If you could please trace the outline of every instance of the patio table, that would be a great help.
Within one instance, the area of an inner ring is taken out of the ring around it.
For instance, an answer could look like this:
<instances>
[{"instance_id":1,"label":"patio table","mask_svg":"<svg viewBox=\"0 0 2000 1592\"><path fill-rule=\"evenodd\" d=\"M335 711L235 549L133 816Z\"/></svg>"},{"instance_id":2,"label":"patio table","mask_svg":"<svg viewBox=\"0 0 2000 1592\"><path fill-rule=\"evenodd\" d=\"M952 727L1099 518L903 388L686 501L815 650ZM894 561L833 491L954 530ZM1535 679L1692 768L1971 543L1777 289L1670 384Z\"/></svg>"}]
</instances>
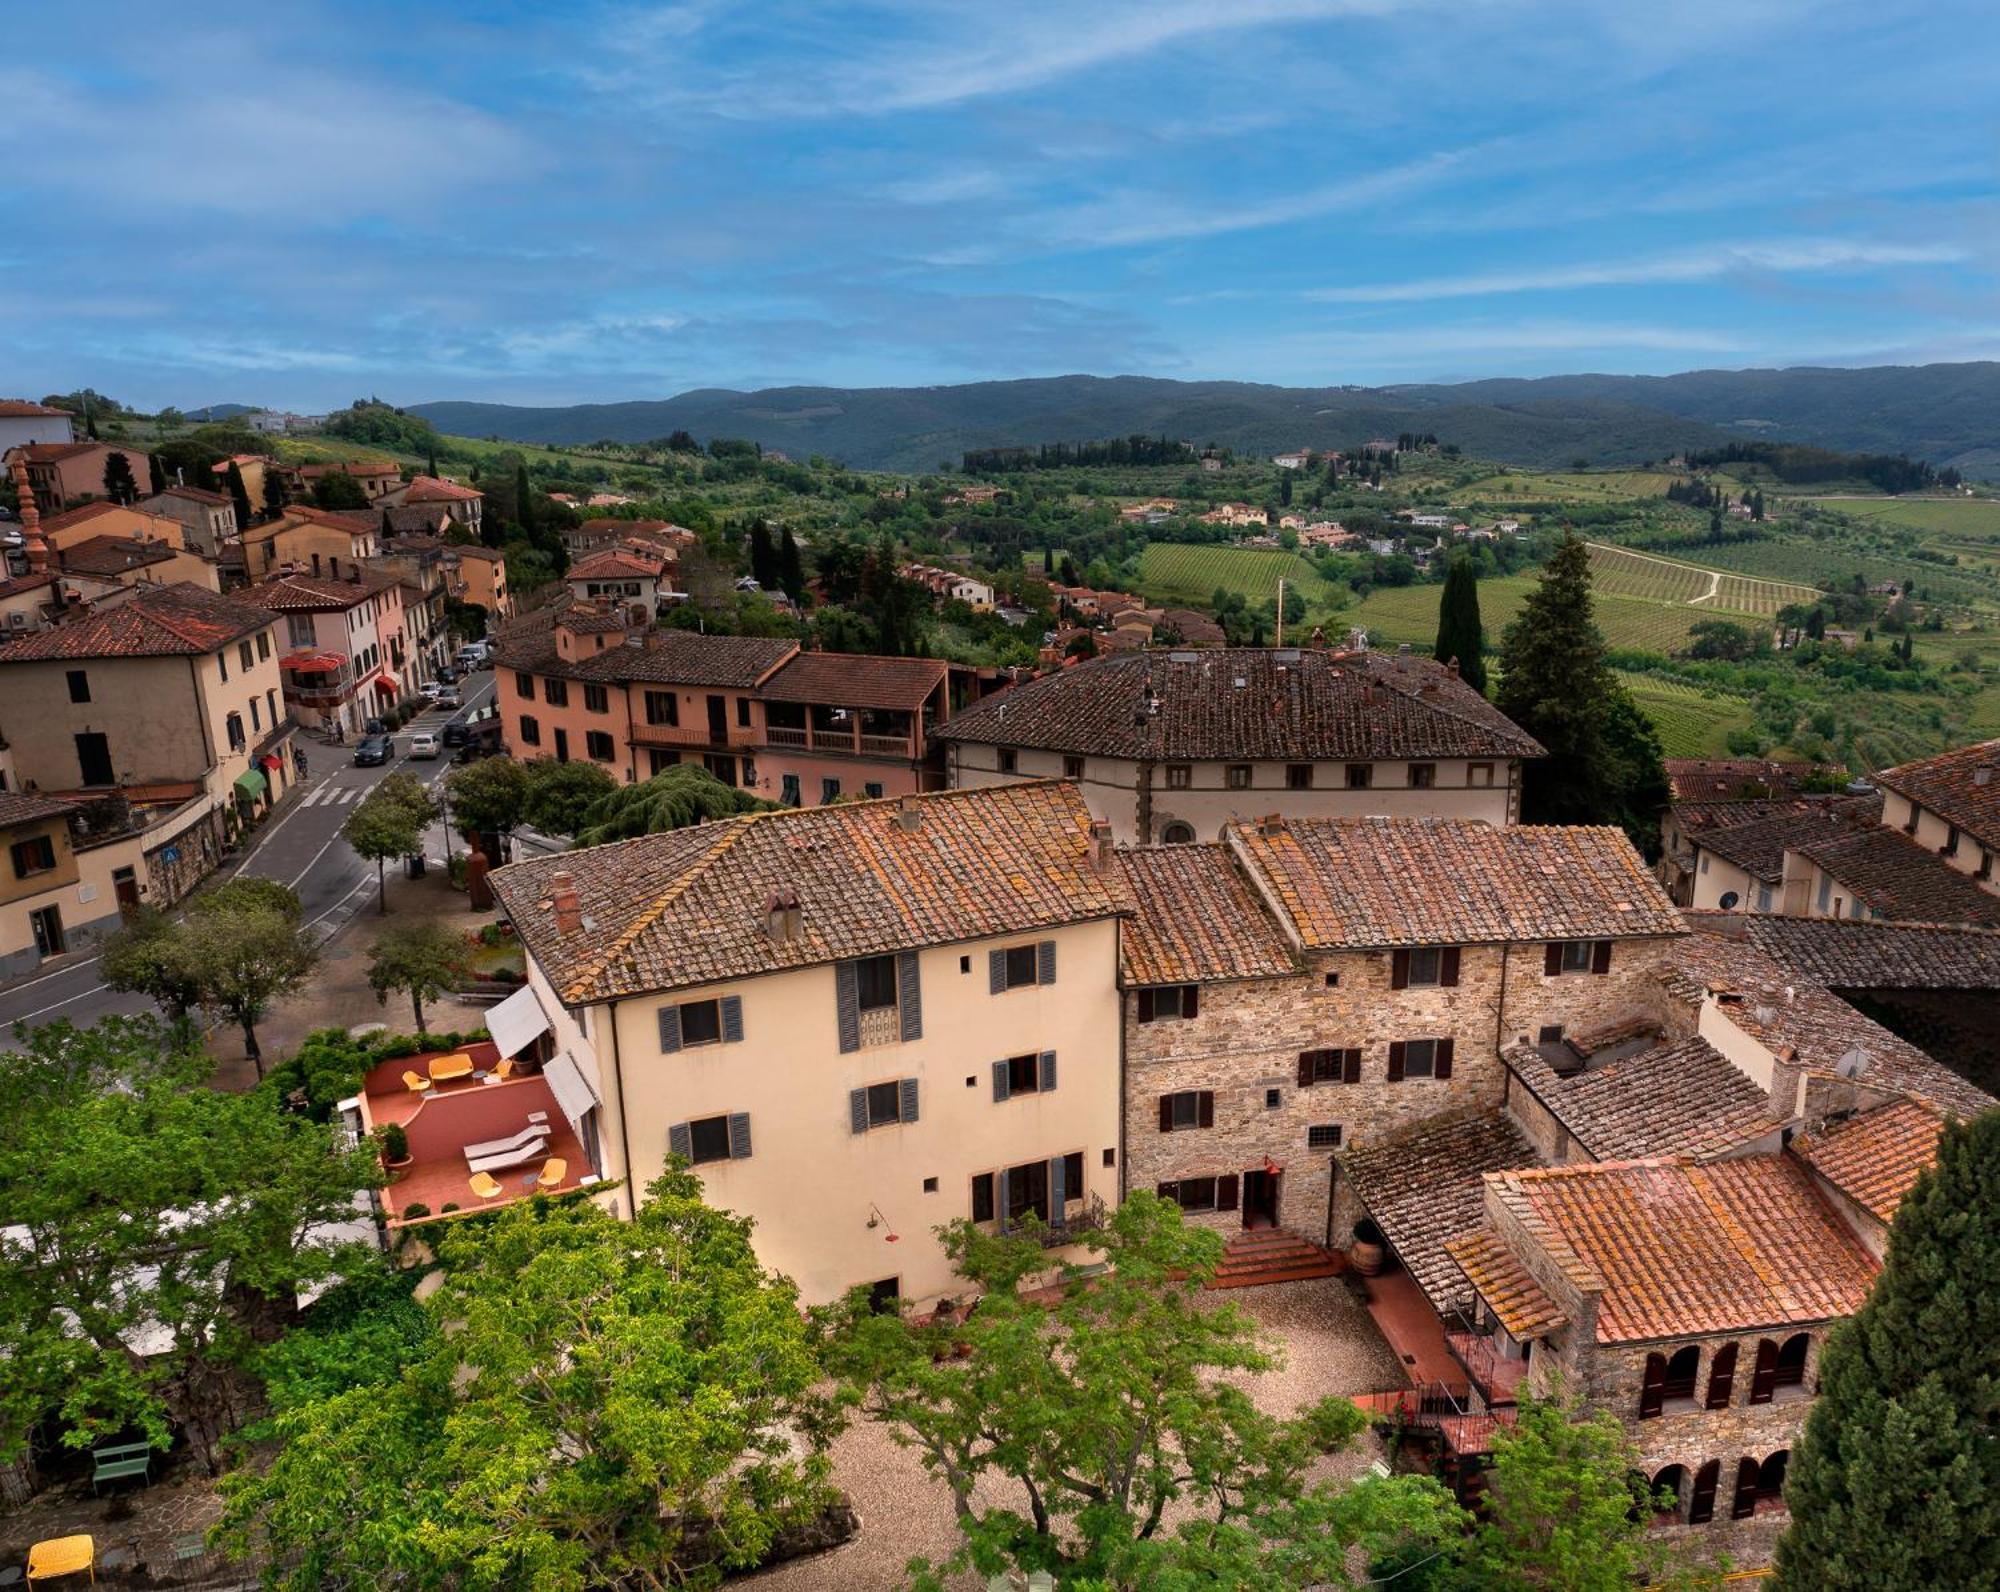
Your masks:
<instances>
[{"instance_id":1,"label":"patio table","mask_svg":"<svg viewBox=\"0 0 2000 1592\"><path fill-rule=\"evenodd\" d=\"M26 1579L31 1587L41 1581L82 1571L88 1573L94 1586L94 1538L87 1533L37 1542L30 1548Z\"/></svg>"}]
</instances>

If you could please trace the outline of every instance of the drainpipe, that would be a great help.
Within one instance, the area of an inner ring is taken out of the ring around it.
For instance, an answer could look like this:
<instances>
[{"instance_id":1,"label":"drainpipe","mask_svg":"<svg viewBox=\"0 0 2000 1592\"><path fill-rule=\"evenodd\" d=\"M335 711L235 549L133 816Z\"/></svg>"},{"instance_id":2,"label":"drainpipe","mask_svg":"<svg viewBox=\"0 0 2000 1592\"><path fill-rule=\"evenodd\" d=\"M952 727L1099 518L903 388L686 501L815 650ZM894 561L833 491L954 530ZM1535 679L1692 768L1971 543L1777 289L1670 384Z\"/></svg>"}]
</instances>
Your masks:
<instances>
[{"instance_id":1,"label":"drainpipe","mask_svg":"<svg viewBox=\"0 0 2000 1592\"><path fill-rule=\"evenodd\" d=\"M1117 1005L1119 1020L1119 1078L1117 1136L1118 1172L1117 1183L1118 1203L1122 1204L1129 1188L1129 1169L1127 1127L1127 1104L1129 1100L1127 1027L1123 996L1122 979L1118 970L1122 968L1122 918L1113 917L1114 937L1113 978L1118 997Z\"/></svg>"},{"instance_id":2,"label":"drainpipe","mask_svg":"<svg viewBox=\"0 0 2000 1592\"><path fill-rule=\"evenodd\" d=\"M1506 1001L1508 964L1511 942L1502 941L1502 955L1498 1001L1496 1006L1495 1040L1496 1058L1503 1046L1505 1002Z\"/></svg>"},{"instance_id":3,"label":"drainpipe","mask_svg":"<svg viewBox=\"0 0 2000 1592\"><path fill-rule=\"evenodd\" d=\"M636 1217L638 1186L633 1174L629 1144L629 1124L622 1087L622 1063L617 1022L618 1003L614 1001L608 1004L607 1013L613 1044L613 1070L614 1090L619 1108L621 1148L624 1159L623 1175L633 1206L633 1216Z\"/></svg>"},{"instance_id":4,"label":"drainpipe","mask_svg":"<svg viewBox=\"0 0 2000 1592\"><path fill-rule=\"evenodd\" d=\"M1136 824L1140 844L1149 846L1152 842L1152 782L1154 765L1150 758L1141 758L1137 765L1137 789Z\"/></svg>"}]
</instances>

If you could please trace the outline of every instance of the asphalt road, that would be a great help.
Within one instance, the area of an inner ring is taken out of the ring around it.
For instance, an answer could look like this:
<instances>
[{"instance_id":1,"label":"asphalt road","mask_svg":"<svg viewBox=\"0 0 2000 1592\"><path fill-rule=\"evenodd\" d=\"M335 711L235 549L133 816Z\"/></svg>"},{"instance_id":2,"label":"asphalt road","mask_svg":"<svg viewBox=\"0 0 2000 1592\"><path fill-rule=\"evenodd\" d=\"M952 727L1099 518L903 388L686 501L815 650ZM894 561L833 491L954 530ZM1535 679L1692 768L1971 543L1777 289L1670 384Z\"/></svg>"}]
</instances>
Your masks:
<instances>
[{"instance_id":1,"label":"asphalt road","mask_svg":"<svg viewBox=\"0 0 2000 1592\"><path fill-rule=\"evenodd\" d=\"M387 773L413 771L434 789L452 765L448 753L433 761L410 761L408 754L412 729L441 730L445 723L466 718L492 701L495 677L484 670L466 680L464 707L452 713L425 712L395 736L397 757L380 767L354 767L352 745L332 746L301 730L296 743L306 748L309 778L290 792L275 819L258 830L251 847L216 877L248 876L275 879L298 891L309 925L330 936L375 887L376 869L355 855L339 834L349 812ZM17 1022L36 1024L66 1018L82 1026L112 1014L133 1014L153 1009L147 998L103 989L94 954L0 989L0 1051L17 1048L12 1031ZM428 855L443 856L442 827L435 827L426 848Z\"/></svg>"}]
</instances>

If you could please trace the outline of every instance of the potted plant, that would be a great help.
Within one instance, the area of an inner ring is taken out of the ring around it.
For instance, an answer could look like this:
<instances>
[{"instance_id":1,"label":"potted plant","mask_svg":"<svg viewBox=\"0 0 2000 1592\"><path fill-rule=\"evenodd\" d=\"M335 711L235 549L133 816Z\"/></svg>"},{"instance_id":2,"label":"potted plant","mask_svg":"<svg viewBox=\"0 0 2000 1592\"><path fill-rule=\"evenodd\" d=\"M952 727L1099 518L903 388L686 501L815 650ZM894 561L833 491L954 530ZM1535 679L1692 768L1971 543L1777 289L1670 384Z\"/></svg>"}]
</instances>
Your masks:
<instances>
[{"instance_id":1,"label":"potted plant","mask_svg":"<svg viewBox=\"0 0 2000 1592\"><path fill-rule=\"evenodd\" d=\"M1374 1276L1380 1272L1386 1259L1381 1231L1372 1219L1364 1217L1355 1223L1348 1251L1348 1260L1354 1270L1364 1276Z\"/></svg>"},{"instance_id":2,"label":"potted plant","mask_svg":"<svg viewBox=\"0 0 2000 1592\"><path fill-rule=\"evenodd\" d=\"M378 1134L384 1163L392 1177L406 1170L411 1164L412 1158L405 1129L400 1123L387 1123L380 1128Z\"/></svg>"}]
</instances>

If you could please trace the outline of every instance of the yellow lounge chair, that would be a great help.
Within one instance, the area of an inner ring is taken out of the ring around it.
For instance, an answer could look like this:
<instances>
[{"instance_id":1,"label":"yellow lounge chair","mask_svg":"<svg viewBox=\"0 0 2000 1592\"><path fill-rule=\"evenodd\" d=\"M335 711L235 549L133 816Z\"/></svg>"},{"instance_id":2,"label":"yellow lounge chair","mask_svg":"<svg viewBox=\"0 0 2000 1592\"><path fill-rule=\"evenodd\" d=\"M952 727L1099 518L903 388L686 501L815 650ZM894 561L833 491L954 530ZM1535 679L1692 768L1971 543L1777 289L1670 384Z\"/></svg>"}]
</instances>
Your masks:
<instances>
[{"instance_id":1,"label":"yellow lounge chair","mask_svg":"<svg viewBox=\"0 0 2000 1592\"><path fill-rule=\"evenodd\" d=\"M567 1163L564 1157L551 1157L545 1163L536 1181L536 1187L541 1190L551 1190L559 1186L565 1179L567 1172Z\"/></svg>"},{"instance_id":2,"label":"yellow lounge chair","mask_svg":"<svg viewBox=\"0 0 2000 1592\"><path fill-rule=\"evenodd\" d=\"M471 1190L483 1200L491 1200L498 1197L503 1192L502 1185L489 1174L482 1172L471 1177L469 1183Z\"/></svg>"},{"instance_id":3,"label":"yellow lounge chair","mask_svg":"<svg viewBox=\"0 0 2000 1592\"><path fill-rule=\"evenodd\" d=\"M432 1088L432 1080L419 1074L412 1070L405 1070L402 1077L407 1090L413 1093L422 1093Z\"/></svg>"}]
</instances>

